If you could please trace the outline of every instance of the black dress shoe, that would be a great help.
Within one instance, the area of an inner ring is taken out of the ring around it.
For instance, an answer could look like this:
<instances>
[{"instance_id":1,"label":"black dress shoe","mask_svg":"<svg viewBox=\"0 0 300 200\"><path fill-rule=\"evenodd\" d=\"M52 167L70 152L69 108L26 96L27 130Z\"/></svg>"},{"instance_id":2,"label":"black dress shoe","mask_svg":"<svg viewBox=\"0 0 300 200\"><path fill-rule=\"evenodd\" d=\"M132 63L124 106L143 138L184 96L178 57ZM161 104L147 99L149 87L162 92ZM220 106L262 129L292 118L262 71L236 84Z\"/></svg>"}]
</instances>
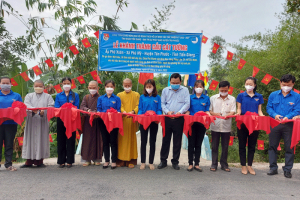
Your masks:
<instances>
[{"instance_id":1,"label":"black dress shoe","mask_svg":"<svg viewBox=\"0 0 300 200\"><path fill-rule=\"evenodd\" d=\"M178 164L172 164L172 167L176 170L180 170L180 168Z\"/></svg>"},{"instance_id":2,"label":"black dress shoe","mask_svg":"<svg viewBox=\"0 0 300 200\"><path fill-rule=\"evenodd\" d=\"M158 165L157 169L158 167L158 169L162 169L168 166L167 165L167 164L162 162Z\"/></svg>"},{"instance_id":3,"label":"black dress shoe","mask_svg":"<svg viewBox=\"0 0 300 200\"><path fill-rule=\"evenodd\" d=\"M32 166L33 165L29 165L23 164L25 165L20 166L20 168L31 168Z\"/></svg>"},{"instance_id":4,"label":"black dress shoe","mask_svg":"<svg viewBox=\"0 0 300 200\"><path fill-rule=\"evenodd\" d=\"M43 164L40 165L37 165L38 168L45 168L47 166Z\"/></svg>"},{"instance_id":5,"label":"black dress shoe","mask_svg":"<svg viewBox=\"0 0 300 200\"><path fill-rule=\"evenodd\" d=\"M109 165L105 166L103 164L103 169L107 169Z\"/></svg>"},{"instance_id":6,"label":"black dress shoe","mask_svg":"<svg viewBox=\"0 0 300 200\"><path fill-rule=\"evenodd\" d=\"M58 168L64 168L65 166L65 164L61 164L63 165L59 165Z\"/></svg>"},{"instance_id":7,"label":"black dress shoe","mask_svg":"<svg viewBox=\"0 0 300 200\"><path fill-rule=\"evenodd\" d=\"M268 170L270 171L266 174L269 175L273 175L278 174L278 170Z\"/></svg>"},{"instance_id":8,"label":"black dress shoe","mask_svg":"<svg viewBox=\"0 0 300 200\"><path fill-rule=\"evenodd\" d=\"M117 168L117 166L111 166L112 171L113 170Z\"/></svg>"},{"instance_id":9,"label":"black dress shoe","mask_svg":"<svg viewBox=\"0 0 300 200\"><path fill-rule=\"evenodd\" d=\"M199 172L202 172L203 171L202 168L199 167L199 168L194 167L195 170Z\"/></svg>"},{"instance_id":10,"label":"black dress shoe","mask_svg":"<svg viewBox=\"0 0 300 200\"><path fill-rule=\"evenodd\" d=\"M284 176L287 178L292 178L292 176L291 172L285 171L284 172Z\"/></svg>"},{"instance_id":11,"label":"black dress shoe","mask_svg":"<svg viewBox=\"0 0 300 200\"><path fill-rule=\"evenodd\" d=\"M71 168L72 166L72 164L68 164L67 167L67 168Z\"/></svg>"}]
</instances>

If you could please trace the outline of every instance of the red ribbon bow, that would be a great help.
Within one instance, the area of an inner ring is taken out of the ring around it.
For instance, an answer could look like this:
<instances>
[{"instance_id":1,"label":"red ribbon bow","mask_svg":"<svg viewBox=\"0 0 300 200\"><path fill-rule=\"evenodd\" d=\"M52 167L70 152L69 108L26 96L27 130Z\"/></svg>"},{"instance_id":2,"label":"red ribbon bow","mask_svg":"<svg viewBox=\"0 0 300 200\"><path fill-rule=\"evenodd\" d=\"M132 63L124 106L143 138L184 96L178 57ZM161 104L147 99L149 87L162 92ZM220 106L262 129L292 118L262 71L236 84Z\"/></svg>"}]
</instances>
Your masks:
<instances>
[{"instance_id":1,"label":"red ribbon bow","mask_svg":"<svg viewBox=\"0 0 300 200\"><path fill-rule=\"evenodd\" d=\"M76 108L76 106L75 106L71 103L66 103L62 105L61 108Z\"/></svg>"},{"instance_id":2,"label":"red ribbon bow","mask_svg":"<svg viewBox=\"0 0 300 200\"><path fill-rule=\"evenodd\" d=\"M148 116L153 116L157 115L155 111L150 110L148 111L143 115Z\"/></svg>"},{"instance_id":3,"label":"red ribbon bow","mask_svg":"<svg viewBox=\"0 0 300 200\"><path fill-rule=\"evenodd\" d=\"M18 101L15 101L13 102L11 107L14 108L25 108L26 110L27 106L22 102Z\"/></svg>"},{"instance_id":4,"label":"red ribbon bow","mask_svg":"<svg viewBox=\"0 0 300 200\"><path fill-rule=\"evenodd\" d=\"M193 115L195 116L208 116L208 114L202 111L198 111L198 112Z\"/></svg>"},{"instance_id":5,"label":"red ribbon bow","mask_svg":"<svg viewBox=\"0 0 300 200\"><path fill-rule=\"evenodd\" d=\"M115 109L111 107L111 108L106 111L107 114L108 112L108 117L109 121L112 121L112 118L111 113L117 113L119 112Z\"/></svg>"}]
</instances>

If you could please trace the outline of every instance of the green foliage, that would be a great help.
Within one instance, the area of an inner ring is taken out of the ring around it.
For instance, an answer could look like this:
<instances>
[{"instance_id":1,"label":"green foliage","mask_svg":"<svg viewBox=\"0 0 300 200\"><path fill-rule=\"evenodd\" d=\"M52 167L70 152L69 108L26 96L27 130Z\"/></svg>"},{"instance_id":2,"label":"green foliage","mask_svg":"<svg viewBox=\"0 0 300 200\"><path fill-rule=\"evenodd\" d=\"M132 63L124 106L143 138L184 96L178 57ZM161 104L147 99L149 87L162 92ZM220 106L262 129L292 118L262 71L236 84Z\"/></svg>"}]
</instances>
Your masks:
<instances>
[{"instance_id":1,"label":"green foliage","mask_svg":"<svg viewBox=\"0 0 300 200\"><path fill-rule=\"evenodd\" d=\"M162 26L164 26L169 19L168 17L172 14L171 13L175 8L175 0L174 1L169 3L168 5L163 5L161 9L162 10L158 10L157 6L156 8L155 6L156 14L152 14L152 15L154 19L151 21L150 22L150 28L147 28L144 24L143 26L145 31L156 32L171 32L173 31L169 31L162 28Z\"/></svg>"},{"instance_id":2,"label":"green foliage","mask_svg":"<svg viewBox=\"0 0 300 200\"><path fill-rule=\"evenodd\" d=\"M287 3L287 9L288 7L287 12L288 13L295 13L300 14L300 0L288 0L286 1Z\"/></svg>"}]
</instances>

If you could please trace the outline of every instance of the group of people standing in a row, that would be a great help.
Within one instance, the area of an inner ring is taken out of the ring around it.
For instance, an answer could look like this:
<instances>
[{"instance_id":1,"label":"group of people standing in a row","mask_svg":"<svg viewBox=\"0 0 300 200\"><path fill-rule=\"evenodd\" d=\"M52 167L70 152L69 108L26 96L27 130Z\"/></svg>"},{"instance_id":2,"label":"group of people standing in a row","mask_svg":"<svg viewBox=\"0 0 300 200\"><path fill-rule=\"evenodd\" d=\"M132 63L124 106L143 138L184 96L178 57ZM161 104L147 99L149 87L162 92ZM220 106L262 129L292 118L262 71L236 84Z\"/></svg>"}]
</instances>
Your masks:
<instances>
[{"instance_id":1,"label":"group of people standing in a row","mask_svg":"<svg viewBox=\"0 0 300 200\"><path fill-rule=\"evenodd\" d=\"M228 149L232 124L231 118L225 118L233 114L244 115L247 111L256 113L260 116L264 115L261 108L264 101L262 95L256 92L257 87L255 78L251 77L247 78L245 82L246 92L238 94L237 99L227 93L231 84L227 81L219 82L219 94L214 95L210 98L204 94L204 83L201 79L195 82L193 95L190 95L186 87L181 86L181 75L175 72L170 78L170 86L163 90L160 98L158 94L154 80L150 79L145 82L142 96L132 90L132 82L129 78L123 81L124 92L114 95L115 83L111 80L105 81L105 94L100 96L97 81L91 81L88 86L89 94L84 97L80 106L79 101L79 95L71 90L71 78L62 78L63 92L56 95L55 103L50 94L44 93L44 83L39 80L34 82L34 92L26 95L24 102L28 108L53 107L59 108L68 101L78 108L88 112L105 112L112 107L120 113L144 114L148 111L153 111L158 115L164 114L173 116L165 118L165 134L163 138L158 169L166 168L171 139L173 134L173 152L172 167L178 171L184 121L184 117L175 115L184 114L193 115L201 110L209 115L226 117L223 119L217 118L211 126L212 142L212 160L211 171L216 171L218 166L218 150L221 137L222 154L220 160L221 169L230 173L227 161ZM120 135L117 128L108 133L102 118L96 117L93 121L93 127L89 123L89 114L83 116L83 137L81 155L85 167L92 164L99 165L102 161L102 154L104 153L105 162L103 168L108 168L110 164L112 170L119 166L126 166L132 169L137 163L137 148L136 133L138 129L138 124L133 122L131 118L123 115L123 124L124 136ZM49 124L47 120L47 110L28 110L24 138L22 157L28 161L20 168L32 167L34 165L44 168L43 159L49 157ZM300 95L292 91L295 81L295 77L291 75L284 75L280 80L281 89L272 93L268 100L267 113L277 120L283 120L297 118L300 113ZM269 137L269 154L270 170L267 175L273 175L278 173L277 158L277 149L282 136L284 140L285 150L285 157L284 176L288 178L292 177L291 171L294 160L294 150L290 148L293 125L290 121L289 123L282 123L271 130ZM252 165L259 131L254 131L251 135L243 123L238 132L240 161L242 166L241 172L245 174L249 173L255 175ZM60 168L66 167L70 168L74 162L75 140L75 132L72 133L72 137L68 139L65 134L66 130L61 118L57 118L57 143L58 163ZM200 123L196 122L192 126L192 134L188 136L188 160L189 164L188 171L196 170L200 172L203 170L199 166L202 142L207 129ZM141 144L141 164L140 169L146 169L146 147L149 133L150 137L149 169L155 170L154 161L158 123L152 122L146 130L140 124ZM5 167L12 172L17 170L12 165L13 142L17 129L17 124L11 120L7 120L0 127L0 147L5 140ZM0 108L10 107L13 101L22 101L21 95L11 91L11 85L9 77L2 77L0 84ZM248 157L246 157L246 148L248 142Z\"/></svg>"}]
</instances>

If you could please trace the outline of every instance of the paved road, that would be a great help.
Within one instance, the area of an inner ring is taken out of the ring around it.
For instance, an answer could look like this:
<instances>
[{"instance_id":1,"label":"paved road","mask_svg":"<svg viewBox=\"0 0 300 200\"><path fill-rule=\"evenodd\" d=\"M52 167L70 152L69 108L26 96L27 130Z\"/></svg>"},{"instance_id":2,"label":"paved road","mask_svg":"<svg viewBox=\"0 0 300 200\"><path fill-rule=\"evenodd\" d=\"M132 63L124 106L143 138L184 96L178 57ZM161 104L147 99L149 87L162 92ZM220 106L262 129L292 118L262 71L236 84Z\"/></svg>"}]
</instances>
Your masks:
<instances>
[{"instance_id":1,"label":"paved road","mask_svg":"<svg viewBox=\"0 0 300 200\"><path fill-rule=\"evenodd\" d=\"M1 187L0 199L90 199L94 198L117 199L199 199L209 198L220 199L251 199L255 198L264 199L300 199L300 193L299 187L300 183L300 170L293 170L293 179L287 179L283 176L282 172L278 175L270 177L266 175L265 170L257 170L257 176L247 175L242 175L239 168L232 168L232 172L228 173L221 170L214 172L210 172L208 167L204 167L204 171L201 173L195 171L191 172L187 172L185 167L178 171L174 170L170 167L164 169L152 171L148 169L142 171L137 168L132 169L124 168L118 168L114 170L108 169L102 169L102 166L90 166L88 167L76 166L70 169L58 169L57 166L48 166L47 168L39 169L35 168L25 169L20 169L16 172L11 172L0 169L0 189Z\"/></svg>"}]
</instances>

